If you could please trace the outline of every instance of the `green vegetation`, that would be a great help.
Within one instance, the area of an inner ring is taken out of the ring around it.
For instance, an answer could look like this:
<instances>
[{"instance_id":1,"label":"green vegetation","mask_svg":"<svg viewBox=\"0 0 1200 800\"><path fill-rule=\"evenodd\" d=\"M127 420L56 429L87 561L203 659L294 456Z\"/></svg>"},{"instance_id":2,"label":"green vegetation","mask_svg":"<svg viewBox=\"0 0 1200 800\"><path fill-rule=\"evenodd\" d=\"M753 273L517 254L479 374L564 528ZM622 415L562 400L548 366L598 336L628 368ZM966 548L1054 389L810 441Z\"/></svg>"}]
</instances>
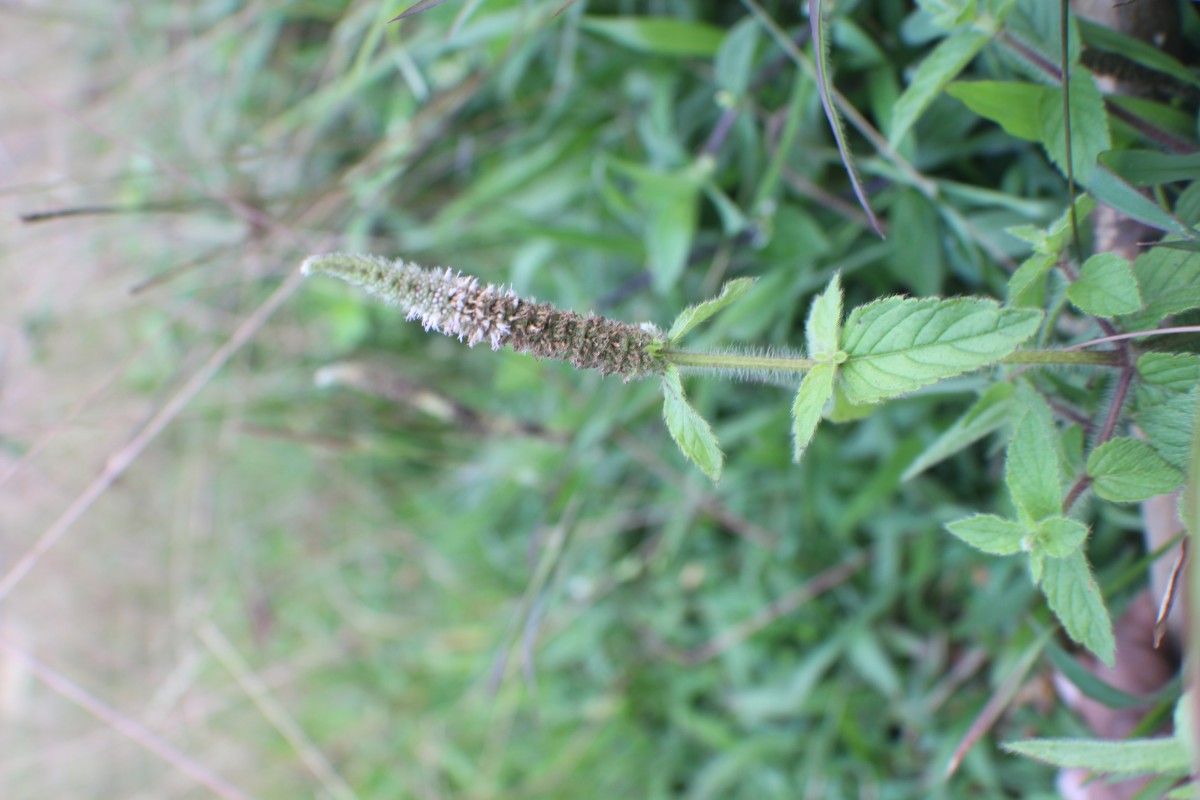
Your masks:
<instances>
[{"instance_id":1,"label":"green vegetation","mask_svg":"<svg viewBox=\"0 0 1200 800\"><path fill-rule=\"evenodd\" d=\"M91 584L143 572L162 649L126 673L89 676L88 659L44 658L221 778L190 778L229 796L695 798L1053 796L1054 769L1034 760L1132 773L1187 774L1187 736L1122 746L1099 743L1067 707L1033 699L1056 665L1087 695L1125 703L1128 695L1067 664L1072 641L1110 664L1120 654L1111 621L1146 584L1150 563L1177 550L1145 553L1134 503L1187 486L1194 501L1200 283L1194 70L1096 24L1061 21L1058 3L1023 0L829 2L820 26L790 3L447 1L389 24L403 8L378 3L306 2L153 6L128 18L128 55L87 25L103 16L85 3L76 19L33 19L40 31L70 30L102 88L79 113L106 160L70 201L120 212L103 246L139 293L95 325L138 331L153 344L121 373L125 392L156 410L104 475L130 479L155 520L125 531ZM1133 259L1097 250L1090 231L1102 204L1171 237ZM1159 96L1105 98L1087 70L1101 52L1162 78ZM36 777L29 757L0 775L4 796L39 796L98 785L88 766ZM92 511L47 526L58 548L89 559ZM16 602L50 567L4 561L0 597ZM116 780L131 791L181 780L150 756ZM297 264L349 277L402 307L388 308L333 280L300 280ZM551 306L632 324L554 328ZM202 503L167 502L172 483L201 486ZM447 322L449 291L468 293L471 313ZM479 277L474 280L394 265L393 258ZM1176 685L1157 695L1159 718L1177 708ZM538 298L509 337L517 296ZM76 215L42 215L40 225L70 230ZM577 330L610 348L579 353ZM80 312L66 303L49 311L62 325ZM476 344L428 334L405 315ZM81 736L67 713L48 730ZM549 345L532 339L543 327L566 337Z\"/></svg>"}]
</instances>

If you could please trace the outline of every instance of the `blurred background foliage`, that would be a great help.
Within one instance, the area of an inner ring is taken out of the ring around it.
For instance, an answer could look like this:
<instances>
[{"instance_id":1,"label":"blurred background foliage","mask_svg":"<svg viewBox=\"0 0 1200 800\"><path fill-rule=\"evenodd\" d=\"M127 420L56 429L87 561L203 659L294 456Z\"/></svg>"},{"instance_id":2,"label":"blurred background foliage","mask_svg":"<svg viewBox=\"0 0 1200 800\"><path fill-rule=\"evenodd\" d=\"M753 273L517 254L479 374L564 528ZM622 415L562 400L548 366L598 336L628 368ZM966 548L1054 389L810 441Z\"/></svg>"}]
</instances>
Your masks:
<instances>
[{"instance_id":1,"label":"blurred background foliage","mask_svg":"<svg viewBox=\"0 0 1200 800\"><path fill-rule=\"evenodd\" d=\"M1002 507L996 442L988 440L905 482L903 470L974 398L984 379L970 377L889 405L863 422L822 428L801 466L790 464L787 387L695 381L688 390L720 435L729 460L718 487L683 462L662 426L658 390L434 337L333 281L288 278L309 252L365 251L464 270L565 307L663 325L732 276L759 275L757 287L694 344L796 346L809 296L840 269L852 304L893 293L997 295L1026 246L1003 229L1050 222L1065 208L1065 183L1037 146L1011 137L940 95L901 146L910 174L851 136L872 201L890 233L880 241L854 203L814 86L745 4L696 0L576 3L506 0L448 2L389 25L405 4L324 0L109 4L73 0L0 9L11 136L3 204L10 215L78 210L13 230L5 267L8 370L4 504L15 523L0 534L6 571L163 403L181 392L187 401L137 462L96 500L6 600L6 636L104 702L252 796L714 798L1034 796L1051 791L1051 770L998 752L989 736L945 782L946 763L989 698L1017 692L996 737L1082 734L1081 726L1051 700L1039 653L1048 618L1018 563L972 553L940 527L967 511ZM211 796L147 751L44 686L38 669L13 662L14 690L1 723L0 794L6 797ZM884 133L908 72L939 34L931 15L888 0L833 3L831 26L836 86ZM1108 512L1093 521L1102 582L1140 573L1137 517ZM810 47L800 3L763 0L760 11L802 48ZM248 340L193 394L187 387L240 331ZM968 74L1003 79L1015 67L986 47ZM253 314L273 291L287 301L265 324Z\"/></svg>"}]
</instances>

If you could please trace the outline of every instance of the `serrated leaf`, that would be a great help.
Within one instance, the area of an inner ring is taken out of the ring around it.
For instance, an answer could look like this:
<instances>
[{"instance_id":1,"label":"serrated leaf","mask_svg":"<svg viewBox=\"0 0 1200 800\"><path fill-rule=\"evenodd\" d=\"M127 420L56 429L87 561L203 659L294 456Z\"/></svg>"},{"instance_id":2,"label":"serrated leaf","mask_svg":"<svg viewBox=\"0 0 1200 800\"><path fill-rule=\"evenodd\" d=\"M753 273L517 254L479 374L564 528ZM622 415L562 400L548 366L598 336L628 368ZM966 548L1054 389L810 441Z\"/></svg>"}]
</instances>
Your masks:
<instances>
[{"instance_id":1,"label":"serrated leaf","mask_svg":"<svg viewBox=\"0 0 1200 800\"><path fill-rule=\"evenodd\" d=\"M799 462L813 435L820 420L823 409L833 394L833 384L838 366L832 362L823 362L812 368L805 376L800 385L792 408L793 424L793 461Z\"/></svg>"},{"instance_id":2,"label":"serrated leaf","mask_svg":"<svg viewBox=\"0 0 1200 800\"><path fill-rule=\"evenodd\" d=\"M895 148L911 127L947 84L958 75L990 39L989 34L973 29L966 29L951 35L938 44L918 66L913 74L912 81L894 105L889 142Z\"/></svg>"},{"instance_id":3,"label":"serrated leaf","mask_svg":"<svg viewBox=\"0 0 1200 800\"><path fill-rule=\"evenodd\" d=\"M719 481L722 473L724 456L710 426L687 401L678 369L670 364L663 375L664 416L669 432L683 454L692 461L714 482Z\"/></svg>"},{"instance_id":4,"label":"serrated leaf","mask_svg":"<svg viewBox=\"0 0 1200 800\"><path fill-rule=\"evenodd\" d=\"M1001 746L1008 751L1063 768L1086 769L1100 773L1129 775L1142 774L1186 774L1189 769L1189 753L1174 737L1156 739L1140 739L1116 741L1077 739L1036 739L1005 743Z\"/></svg>"},{"instance_id":5,"label":"serrated leaf","mask_svg":"<svg viewBox=\"0 0 1200 800\"><path fill-rule=\"evenodd\" d=\"M1016 425L1007 451L1005 480L1015 503L1029 519L1035 522L1061 513L1062 499L1061 475L1056 444L1058 432L1042 413L1029 412L1022 415Z\"/></svg>"},{"instance_id":6,"label":"serrated leaf","mask_svg":"<svg viewBox=\"0 0 1200 800\"><path fill-rule=\"evenodd\" d=\"M840 275L835 273L824 291L813 300L806 324L806 343L809 357L818 360L823 361L835 359L839 349L840 330L842 311L842 290L840 286Z\"/></svg>"},{"instance_id":7,"label":"serrated leaf","mask_svg":"<svg viewBox=\"0 0 1200 800\"><path fill-rule=\"evenodd\" d=\"M961 81L951 83L945 87L946 93L964 103L973 112L1000 125L1011 136L1029 141L1040 141L1041 130L1038 115L1029 111L1039 108L1043 97L1054 92L1051 88L1023 82L1003 81Z\"/></svg>"},{"instance_id":8,"label":"serrated leaf","mask_svg":"<svg viewBox=\"0 0 1200 800\"><path fill-rule=\"evenodd\" d=\"M1047 556L1054 558L1062 558L1077 552L1086 539L1089 531L1088 526L1077 520L1062 516L1055 516L1039 521L1035 538L1036 544Z\"/></svg>"},{"instance_id":9,"label":"serrated leaf","mask_svg":"<svg viewBox=\"0 0 1200 800\"><path fill-rule=\"evenodd\" d=\"M716 54L725 36L725 32L716 26L670 17L642 17L628 16L608 17L587 15L582 18L580 25L585 30L602 36L633 50L657 55L710 57Z\"/></svg>"},{"instance_id":10,"label":"serrated leaf","mask_svg":"<svg viewBox=\"0 0 1200 800\"><path fill-rule=\"evenodd\" d=\"M1086 260L1080 269L1079 278L1067 288L1067 298L1078 308L1088 314L1107 318L1135 312L1141 308L1142 301L1136 277L1128 261L1114 253L1097 253Z\"/></svg>"},{"instance_id":11,"label":"serrated leaf","mask_svg":"<svg viewBox=\"0 0 1200 800\"><path fill-rule=\"evenodd\" d=\"M1124 327L1137 330L1150 329L1157 325L1164 317L1200 306L1200 253L1187 252L1164 247L1156 247L1136 258L1133 268L1144 304L1143 309L1120 319Z\"/></svg>"},{"instance_id":12,"label":"serrated leaf","mask_svg":"<svg viewBox=\"0 0 1200 800\"><path fill-rule=\"evenodd\" d=\"M1140 409L1137 415L1137 422L1142 432L1155 449L1168 463L1181 470L1187 469L1189 454L1189 444L1192 438L1194 421L1194 412L1200 390L1195 389L1185 394L1175 394L1164 401L1148 408Z\"/></svg>"},{"instance_id":13,"label":"serrated leaf","mask_svg":"<svg viewBox=\"0 0 1200 800\"><path fill-rule=\"evenodd\" d=\"M1149 352L1141 355L1137 362L1137 369L1143 381L1148 384L1177 392L1186 392L1200 384L1200 356L1190 354Z\"/></svg>"},{"instance_id":14,"label":"serrated leaf","mask_svg":"<svg viewBox=\"0 0 1200 800\"><path fill-rule=\"evenodd\" d=\"M1047 559L1044 564L1041 585L1049 606L1062 623L1071 639L1087 648L1109 667L1113 666L1116 646L1111 621L1098 587L1082 552L1078 551L1068 557Z\"/></svg>"},{"instance_id":15,"label":"serrated leaf","mask_svg":"<svg viewBox=\"0 0 1200 800\"><path fill-rule=\"evenodd\" d=\"M1115 502L1138 502L1153 496L1170 492L1179 487L1183 480L1183 473L1165 461L1151 445L1145 441L1128 437L1120 437L1107 441L1093 450L1087 459L1087 473L1093 480L1093 488L1100 497Z\"/></svg>"},{"instance_id":16,"label":"serrated leaf","mask_svg":"<svg viewBox=\"0 0 1200 800\"><path fill-rule=\"evenodd\" d=\"M1044 295L1045 277L1057 262L1057 256L1039 253L1034 253L1021 264L1009 279L1007 303L1012 307L1039 308L1043 305Z\"/></svg>"},{"instance_id":17,"label":"serrated leaf","mask_svg":"<svg viewBox=\"0 0 1200 800\"><path fill-rule=\"evenodd\" d=\"M946 430L909 465L901 479L907 481L932 466L967 447L998 429L1006 422L1012 409L1013 385L1007 381L994 384L985 391L968 411Z\"/></svg>"},{"instance_id":18,"label":"serrated leaf","mask_svg":"<svg viewBox=\"0 0 1200 800\"><path fill-rule=\"evenodd\" d=\"M946 528L958 538L967 544L983 552L994 555L1011 555L1021 551L1024 539L1028 532L1027 528L1020 523L993 515L981 514L947 523Z\"/></svg>"},{"instance_id":19,"label":"serrated leaf","mask_svg":"<svg viewBox=\"0 0 1200 800\"><path fill-rule=\"evenodd\" d=\"M756 282L757 278L737 278L726 282L718 296L687 308L677 316L666 337L671 343L675 343L691 330L734 302L747 292Z\"/></svg>"},{"instance_id":20,"label":"serrated leaf","mask_svg":"<svg viewBox=\"0 0 1200 800\"><path fill-rule=\"evenodd\" d=\"M1069 83L1069 99L1071 118L1071 155L1074 178L1080 185L1088 185L1099 154L1112 147L1103 97L1087 70L1080 70L1071 76ZM1064 115L1063 91L1055 89L1041 97L1037 109L1040 139L1047 153L1063 174L1067 175L1066 121Z\"/></svg>"},{"instance_id":21,"label":"serrated leaf","mask_svg":"<svg viewBox=\"0 0 1200 800\"><path fill-rule=\"evenodd\" d=\"M935 298L915 299L892 297L854 308L844 325L842 347L848 357L841 370L839 383L851 403L865 404L900 395L937 381L992 364L1011 353L1037 330L1042 314L1032 309L1003 309L995 301L979 298L941 299Z\"/></svg>"}]
</instances>

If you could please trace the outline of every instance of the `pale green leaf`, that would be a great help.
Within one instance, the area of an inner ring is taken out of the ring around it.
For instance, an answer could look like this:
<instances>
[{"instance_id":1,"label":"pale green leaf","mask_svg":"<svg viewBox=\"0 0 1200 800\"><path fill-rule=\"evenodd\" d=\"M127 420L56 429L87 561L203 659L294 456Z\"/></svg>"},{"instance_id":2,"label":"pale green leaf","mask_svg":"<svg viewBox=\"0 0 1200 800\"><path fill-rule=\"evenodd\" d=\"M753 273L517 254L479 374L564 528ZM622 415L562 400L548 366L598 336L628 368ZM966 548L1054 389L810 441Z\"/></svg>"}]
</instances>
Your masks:
<instances>
[{"instance_id":1,"label":"pale green leaf","mask_svg":"<svg viewBox=\"0 0 1200 800\"><path fill-rule=\"evenodd\" d=\"M1003 309L995 301L979 298L941 299L936 298L916 299L892 297L854 308L844 325L842 349L849 356L843 365L839 382L851 403L864 404L904 394L934 382L995 363L1012 352L1036 331L1042 316L1040 311L1031 309Z\"/></svg>"},{"instance_id":2,"label":"pale green leaf","mask_svg":"<svg viewBox=\"0 0 1200 800\"><path fill-rule=\"evenodd\" d=\"M610 17L587 15L581 19L581 28L636 51L658 55L711 57L717 53L725 36L725 31L715 26L671 17L628 16Z\"/></svg>"},{"instance_id":3,"label":"pale green leaf","mask_svg":"<svg viewBox=\"0 0 1200 800\"><path fill-rule=\"evenodd\" d=\"M1189 454L1189 443L1192 439L1195 407L1200 390L1194 388L1191 392L1174 394L1163 402L1141 410L1137 413L1137 422L1142 432L1155 449L1168 463L1181 470L1187 469Z\"/></svg>"},{"instance_id":4,"label":"pale green leaf","mask_svg":"<svg viewBox=\"0 0 1200 800\"><path fill-rule=\"evenodd\" d=\"M1062 768L1078 768L1106 774L1134 775L1139 774L1188 774L1190 761L1188 751L1173 737L1154 739L1139 739L1116 741L1080 739L1035 739L1002 744L1006 750Z\"/></svg>"},{"instance_id":5,"label":"pale green leaf","mask_svg":"<svg viewBox=\"0 0 1200 800\"><path fill-rule=\"evenodd\" d=\"M1082 266L1078 278L1067 288L1067 298L1078 308L1088 314L1106 318L1135 312L1141 308L1142 302L1136 277L1128 261L1114 253L1098 253L1087 259Z\"/></svg>"},{"instance_id":6,"label":"pale green leaf","mask_svg":"<svg viewBox=\"0 0 1200 800\"><path fill-rule=\"evenodd\" d=\"M1062 516L1054 516L1039 521L1034 545L1053 558L1062 558L1072 554L1078 550L1086 539L1089 531L1088 526L1077 520Z\"/></svg>"},{"instance_id":7,"label":"pale green leaf","mask_svg":"<svg viewBox=\"0 0 1200 800\"><path fill-rule=\"evenodd\" d=\"M1138 372L1145 383L1176 392L1186 392L1200 384L1200 356L1192 354L1148 352L1143 354L1138 358L1137 365Z\"/></svg>"},{"instance_id":8,"label":"pale green leaf","mask_svg":"<svg viewBox=\"0 0 1200 800\"><path fill-rule=\"evenodd\" d=\"M930 16L934 24L943 29L949 29L962 23L975 14L975 0L917 0L917 7Z\"/></svg>"},{"instance_id":9,"label":"pale green leaf","mask_svg":"<svg viewBox=\"0 0 1200 800\"><path fill-rule=\"evenodd\" d=\"M1138 502L1153 496L1170 492L1179 487L1183 480L1183 473L1165 461L1147 441L1122 436L1108 441L1093 449L1087 460L1087 473L1093 480L1093 488L1100 497L1115 502Z\"/></svg>"},{"instance_id":10,"label":"pale green leaf","mask_svg":"<svg viewBox=\"0 0 1200 800\"><path fill-rule=\"evenodd\" d=\"M824 362L817 365L806 374L800 385L792 408L794 449L793 460L799 462L812 437L821 418L822 411L833 394L833 384L838 366L832 362Z\"/></svg>"},{"instance_id":11,"label":"pale green leaf","mask_svg":"<svg viewBox=\"0 0 1200 800\"><path fill-rule=\"evenodd\" d=\"M644 234L649 266L655 289L662 294L675 286L686 264L698 222L700 192L698 187L682 182L676 187L661 186L641 192L648 216Z\"/></svg>"},{"instance_id":12,"label":"pale green leaf","mask_svg":"<svg viewBox=\"0 0 1200 800\"><path fill-rule=\"evenodd\" d=\"M1058 259L1056 255L1034 253L1022 263L1009 279L1007 303L1012 307L1039 308L1044 304L1045 277L1055 265Z\"/></svg>"},{"instance_id":13,"label":"pale green leaf","mask_svg":"<svg viewBox=\"0 0 1200 800\"><path fill-rule=\"evenodd\" d=\"M1003 81L961 81L950 83L945 89L946 93L962 102L975 113L998 124L1011 136L1030 141L1039 141L1041 133L1039 118L1032 110L1039 108L1042 98L1054 92L1051 88L1030 83Z\"/></svg>"},{"instance_id":14,"label":"pale green leaf","mask_svg":"<svg viewBox=\"0 0 1200 800\"><path fill-rule=\"evenodd\" d=\"M670 433L683 454L695 463L714 483L720 479L723 468L723 454L719 447L716 437L708 423L697 413L687 401L678 370L675 366L669 365L663 377L664 405L664 417Z\"/></svg>"},{"instance_id":15,"label":"pale green leaf","mask_svg":"<svg viewBox=\"0 0 1200 800\"><path fill-rule=\"evenodd\" d=\"M981 514L951 522L945 526L949 531L965 543L985 553L996 555L1009 555L1019 552L1023 549L1023 541L1028 532L1027 528L1020 523L993 515Z\"/></svg>"},{"instance_id":16,"label":"pale green leaf","mask_svg":"<svg viewBox=\"0 0 1200 800\"><path fill-rule=\"evenodd\" d=\"M812 303L806 325L806 342L808 350L808 357L823 361L837 359L842 311L842 290L840 286L839 274L835 273L826 288Z\"/></svg>"},{"instance_id":17,"label":"pale green leaf","mask_svg":"<svg viewBox=\"0 0 1200 800\"><path fill-rule=\"evenodd\" d=\"M734 302L747 292L756 282L757 278L737 278L726 282L718 296L687 308L678 315L667 334L667 338L671 343L675 343L691 330Z\"/></svg>"},{"instance_id":18,"label":"pale green leaf","mask_svg":"<svg viewBox=\"0 0 1200 800\"><path fill-rule=\"evenodd\" d=\"M1031 411L1022 415L1016 425L1007 451L1005 480L1015 503L1029 519L1036 522L1060 514L1062 509L1062 491L1059 458L1056 445L1058 434L1052 422L1045 415Z\"/></svg>"},{"instance_id":19,"label":"pale green leaf","mask_svg":"<svg viewBox=\"0 0 1200 800\"><path fill-rule=\"evenodd\" d=\"M901 479L907 481L932 466L967 447L998 429L1006 422L1012 409L1013 384L1007 382L998 382L989 387L968 411L948 428L908 466Z\"/></svg>"},{"instance_id":20,"label":"pale green leaf","mask_svg":"<svg viewBox=\"0 0 1200 800\"><path fill-rule=\"evenodd\" d=\"M1142 310L1122 318L1121 322L1125 327L1137 330L1154 328L1164 317L1200 306L1200 253L1194 253L1163 247L1156 247L1136 258L1133 267L1144 303Z\"/></svg>"},{"instance_id":21,"label":"pale green leaf","mask_svg":"<svg viewBox=\"0 0 1200 800\"><path fill-rule=\"evenodd\" d=\"M1088 185L1099 154L1112 147L1104 100L1091 75L1078 68L1069 81L1069 98L1071 117L1071 154L1074 178L1080 185ZM1066 176L1066 128L1062 89L1054 89L1041 96L1037 109L1040 139L1049 156Z\"/></svg>"},{"instance_id":22,"label":"pale green leaf","mask_svg":"<svg viewBox=\"0 0 1200 800\"><path fill-rule=\"evenodd\" d=\"M1067 557L1045 559L1041 584L1050 608L1056 615L1071 639L1084 646L1109 666L1113 665L1116 646L1111 621L1100 592L1081 550Z\"/></svg>"},{"instance_id":23,"label":"pale green leaf","mask_svg":"<svg viewBox=\"0 0 1200 800\"><path fill-rule=\"evenodd\" d=\"M991 38L987 33L972 29L964 29L948 37L938 44L920 64L913 74L912 81L894 105L889 141L893 147L897 146L911 127L942 90L974 57Z\"/></svg>"}]
</instances>

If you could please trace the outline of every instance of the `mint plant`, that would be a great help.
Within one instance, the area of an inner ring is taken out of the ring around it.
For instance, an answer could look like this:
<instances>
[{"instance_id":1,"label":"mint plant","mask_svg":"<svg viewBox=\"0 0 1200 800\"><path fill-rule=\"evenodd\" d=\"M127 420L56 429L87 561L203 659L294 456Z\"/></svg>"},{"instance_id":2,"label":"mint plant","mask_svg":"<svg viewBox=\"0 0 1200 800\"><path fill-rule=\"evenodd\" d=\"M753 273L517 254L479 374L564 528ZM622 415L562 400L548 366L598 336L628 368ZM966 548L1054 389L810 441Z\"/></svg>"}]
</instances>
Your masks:
<instances>
[{"instance_id":1,"label":"mint plant","mask_svg":"<svg viewBox=\"0 0 1200 800\"><path fill-rule=\"evenodd\" d=\"M850 114L832 85L829 42L819 2L810 3L816 66L810 65L783 32L768 28L784 50L813 75L852 185L873 227L878 227L852 164L840 117L847 116L879 152L872 170L935 202L941 189L904 160L905 145L925 111L944 93L1014 138L1037 143L1069 186L1067 208L1048 226L1014 225L1007 231L1031 251L994 297L882 297L849 308L839 273L811 300L797 350L699 350L687 346L688 334L729 309L754 289L754 278L735 277L713 298L683 310L664 331L651 323L636 325L560 310L448 270L429 270L368 255L316 255L305 261L305 272L330 274L362 286L425 325L474 345L482 342L632 380L655 379L661 383L665 426L682 453L715 483L723 476L724 456L716 432L687 399L685 375L792 381L791 440L794 461L803 459L822 422L858 420L881 405L975 372L976 402L907 466L908 479L987 437L1002 436L1007 508L970 514L945 525L951 536L997 558L1019 558L1067 635L1111 666L1118 647L1104 594L1087 556L1091 502L1128 504L1167 494L1196 479L1194 445L1200 374L1190 317L1200 306L1200 193L1191 182L1200 172L1178 117L1146 103L1122 104L1102 93L1084 61L1083 52L1110 54L1195 88L1196 75L1165 54L1151 53L1119 34L1075 19L1058 4L1027 0L919 1L923 34L938 41L895 101L886 138ZM614 160L608 166L631 179L652 213L646 251L656 291L676 285L696 226L697 205L706 194L733 221L740 213L713 182L711 161L701 156L693 165L655 172ZM1057 763L1129 772L1150 766L1171 777L1183 774L1182 737L1108 759L1108 750L1087 745L1017 744L1010 749ZM1163 232L1168 239L1132 258L1104 251L1083 258L1080 228L1102 206ZM991 44L1019 77L994 80L959 80L960 72ZM947 206L945 221L965 237L969 221ZM944 191L966 191L947 182Z\"/></svg>"}]
</instances>

